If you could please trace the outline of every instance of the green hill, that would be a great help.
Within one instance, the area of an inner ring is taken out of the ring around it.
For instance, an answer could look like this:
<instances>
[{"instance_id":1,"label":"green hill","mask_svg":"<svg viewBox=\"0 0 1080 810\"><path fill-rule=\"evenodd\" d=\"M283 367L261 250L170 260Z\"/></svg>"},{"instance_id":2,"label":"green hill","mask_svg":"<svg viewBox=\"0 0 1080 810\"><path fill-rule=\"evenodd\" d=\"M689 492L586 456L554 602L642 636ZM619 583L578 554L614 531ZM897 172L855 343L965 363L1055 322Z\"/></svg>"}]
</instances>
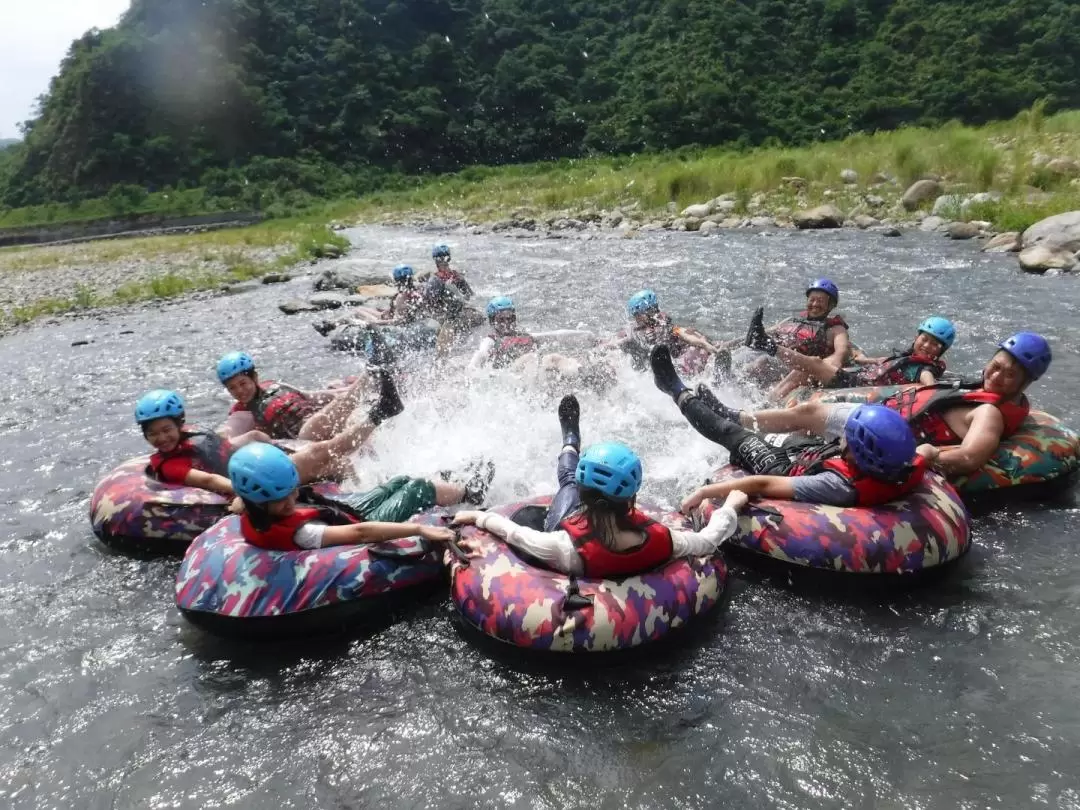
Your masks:
<instances>
[{"instance_id":1,"label":"green hill","mask_svg":"<svg viewBox=\"0 0 1080 810\"><path fill-rule=\"evenodd\" d=\"M315 194L363 191L381 171L416 174L592 154L664 150L691 144L800 144L911 124L934 125L956 118L975 123L1009 117L1043 97L1049 110L1080 106L1080 5L1058 0L564 0L136 0L115 29L89 32L74 43L23 142L0 167L0 202L12 207L101 196L123 183L149 190L205 186L210 194L258 205L265 187L300 189Z\"/></svg>"}]
</instances>

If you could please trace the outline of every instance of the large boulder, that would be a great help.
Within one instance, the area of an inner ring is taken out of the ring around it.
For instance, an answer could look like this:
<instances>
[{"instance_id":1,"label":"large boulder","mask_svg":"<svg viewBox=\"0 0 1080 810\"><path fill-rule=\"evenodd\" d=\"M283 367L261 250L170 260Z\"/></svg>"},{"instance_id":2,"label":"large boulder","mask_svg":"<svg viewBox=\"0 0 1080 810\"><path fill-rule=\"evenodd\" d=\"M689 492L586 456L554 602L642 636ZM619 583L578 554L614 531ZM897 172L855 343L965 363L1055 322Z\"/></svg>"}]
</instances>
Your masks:
<instances>
[{"instance_id":1,"label":"large boulder","mask_svg":"<svg viewBox=\"0 0 1080 810\"><path fill-rule=\"evenodd\" d=\"M994 236L982 248L983 252L997 253L1016 252L1020 250L1020 232L1005 232Z\"/></svg>"},{"instance_id":2,"label":"large boulder","mask_svg":"<svg viewBox=\"0 0 1080 810\"><path fill-rule=\"evenodd\" d=\"M917 209L923 204L937 198L942 192L941 184L937 180L927 179L921 179L912 184L904 193L901 199L901 203L906 210L913 211Z\"/></svg>"},{"instance_id":3,"label":"large boulder","mask_svg":"<svg viewBox=\"0 0 1080 810\"><path fill-rule=\"evenodd\" d=\"M844 214L832 204L825 204L809 210L796 212L793 216L794 225L800 229L814 229L837 228L842 227L844 220Z\"/></svg>"},{"instance_id":4,"label":"large boulder","mask_svg":"<svg viewBox=\"0 0 1080 810\"><path fill-rule=\"evenodd\" d=\"M947 227L945 231L948 238L956 240L964 240L971 239L979 235L979 227L973 223L969 222L952 222Z\"/></svg>"},{"instance_id":5,"label":"large boulder","mask_svg":"<svg viewBox=\"0 0 1080 810\"><path fill-rule=\"evenodd\" d=\"M313 285L315 291L324 291L338 289L354 289L360 286L375 284L385 284L389 276L388 270L377 271L366 267L355 265L351 264L339 264L332 268L323 271L315 280Z\"/></svg>"},{"instance_id":6,"label":"large boulder","mask_svg":"<svg viewBox=\"0 0 1080 810\"><path fill-rule=\"evenodd\" d=\"M1021 268L1027 272L1042 273L1048 270L1055 270L1070 271L1076 269L1078 263L1074 253L1064 248L1044 245L1037 245L1026 248L1020 252L1018 257Z\"/></svg>"},{"instance_id":7,"label":"large boulder","mask_svg":"<svg viewBox=\"0 0 1080 810\"><path fill-rule=\"evenodd\" d=\"M705 203L690 205L681 212L681 217L688 218L703 219L714 213L714 201L710 201Z\"/></svg>"},{"instance_id":8,"label":"large boulder","mask_svg":"<svg viewBox=\"0 0 1080 810\"><path fill-rule=\"evenodd\" d=\"M1061 247L1075 253L1080 250L1080 211L1071 211L1046 218L1029 227L1022 235L1022 247L1026 249L1037 245L1043 245L1049 247Z\"/></svg>"},{"instance_id":9,"label":"large boulder","mask_svg":"<svg viewBox=\"0 0 1080 810\"><path fill-rule=\"evenodd\" d=\"M1049 160L1043 168L1048 172L1063 177L1073 177L1080 176L1080 163L1072 158L1060 157Z\"/></svg>"}]
</instances>

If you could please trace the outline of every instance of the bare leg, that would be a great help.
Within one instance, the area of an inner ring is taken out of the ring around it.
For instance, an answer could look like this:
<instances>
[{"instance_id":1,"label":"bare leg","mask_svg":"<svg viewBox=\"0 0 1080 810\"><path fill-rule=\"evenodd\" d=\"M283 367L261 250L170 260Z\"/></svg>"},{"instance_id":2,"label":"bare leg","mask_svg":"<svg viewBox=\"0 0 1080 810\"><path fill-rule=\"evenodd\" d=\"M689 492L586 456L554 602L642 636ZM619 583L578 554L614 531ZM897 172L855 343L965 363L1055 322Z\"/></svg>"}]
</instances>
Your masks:
<instances>
[{"instance_id":1,"label":"bare leg","mask_svg":"<svg viewBox=\"0 0 1080 810\"><path fill-rule=\"evenodd\" d=\"M770 392L770 399L777 401L797 389L808 385L813 384L814 380L804 371L794 370L782 379Z\"/></svg>"},{"instance_id":2,"label":"bare leg","mask_svg":"<svg viewBox=\"0 0 1080 810\"><path fill-rule=\"evenodd\" d=\"M822 435L825 429L827 417L831 406L827 404L816 402L801 403L793 408L770 409L753 412L744 411L740 415L740 424L748 428L752 428L765 433L787 433L797 431L804 431L818 435Z\"/></svg>"},{"instance_id":3,"label":"bare leg","mask_svg":"<svg viewBox=\"0 0 1080 810\"><path fill-rule=\"evenodd\" d=\"M814 379L822 383L828 383L836 376L837 368L822 358L810 356L782 347L778 347L777 357L794 370L802 371Z\"/></svg>"},{"instance_id":4,"label":"bare leg","mask_svg":"<svg viewBox=\"0 0 1080 810\"><path fill-rule=\"evenodd\" d=\"M262 431L256 430L252 430L229 439L229 443L232 448L236 449L252 442L271 443L272 441L271 437Z\"/></svg>"},{"instance_id":5,"label":"bare leg","mask_svg":"<svg viewBox=\"0 0 1080 810\"><path fill-rule=\"evenodd\" d=\"M327 405L307 419L298 433L298 438L314 441L321 441L329 439L342 430L349 417L359 404L368 390L370 383L368 377L363 377L342 393L338 395Z\"/></svg>"},{"instance_id":6,"label":"bare leg","mask_svg":"<svg viewBox=\"0 0 1080 810\"><path fill-rule=\"evenodd\" d=\"M309 483L320 479L349 477L353 472L351 456L371 434L376 426L370 420L342 432L330 440L314 442L300 449L291 457L297 469L301 483Z\"/></svg>"}]
</instances>

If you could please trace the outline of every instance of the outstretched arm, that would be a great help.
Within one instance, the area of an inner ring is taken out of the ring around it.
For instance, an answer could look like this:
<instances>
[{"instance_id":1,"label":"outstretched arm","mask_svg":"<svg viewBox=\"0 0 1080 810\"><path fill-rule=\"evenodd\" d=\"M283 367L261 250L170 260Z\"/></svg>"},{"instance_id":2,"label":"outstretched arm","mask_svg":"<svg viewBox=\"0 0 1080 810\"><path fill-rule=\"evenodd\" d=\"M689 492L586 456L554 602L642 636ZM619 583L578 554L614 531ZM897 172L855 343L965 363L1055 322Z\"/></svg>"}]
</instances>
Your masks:
<instances>
[{"instance_id":1,"label":"outstretched arm","mask_svg":"<svg viewBox=\"0 0 1080 810\"><path fill-rule=\"evenodd\" d=\"M322 546L368 543L376 543L415 536L419 536L433 542L452 540L455 534L449 529L412 523L364 522L339 526L326 526L322 534Z\"/></svg>"},{"instance_id":2,"label":"outstretched arm","mask_svg":"<svg viewBox=\"0 0 1080 810\"><path fill-rule=\"evenodd\" d=\"M229 497L234 495L231 481L226 477L199 470L192 469L185 476L183 485L203 489Z\"/></svg>"},{"instance_id":3,"label":"outstretched arm","mask_svg":"<svg viewBox=\"0 0 1080 810\"><path fill-rule=\"evenodd\" d=\"M740 491L751 497L762 497L786 500L792 500L795 494L792 478L784 476L753 475L700 487L683 500L681 507L683 512L688 512L698 506L703 500L725 498L733 491Z\"/></svg>"}]
</instances>

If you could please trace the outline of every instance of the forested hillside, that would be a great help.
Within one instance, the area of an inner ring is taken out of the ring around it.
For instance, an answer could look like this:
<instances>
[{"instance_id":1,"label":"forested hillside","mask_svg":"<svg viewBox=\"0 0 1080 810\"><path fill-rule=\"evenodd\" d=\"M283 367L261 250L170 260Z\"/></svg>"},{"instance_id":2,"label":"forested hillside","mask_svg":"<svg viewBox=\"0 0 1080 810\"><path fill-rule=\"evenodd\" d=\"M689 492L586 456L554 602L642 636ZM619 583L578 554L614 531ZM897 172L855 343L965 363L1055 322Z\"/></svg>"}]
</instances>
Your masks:
<instances>
[{"instance_id":1,"label":"forested hillside","mask_svg":"<svg viewBox=\"0 0 1080 810\"><path fill-rule=\"evenodd\" d=\"M380 171L414 173L605 152L634 152L700 144L798 143L912 123L933 124L956 118L975 123L1008 116L1044 97L1050 109L1080 105L1080 3L1055 0L137 0L115 29L90 32L74 43L24 139L0 159L0 202L18 206L102 196L121 183L156 190L205 185L212 194L244 198L246 187L361 190Z\"/></svg>"}]
</instances>

